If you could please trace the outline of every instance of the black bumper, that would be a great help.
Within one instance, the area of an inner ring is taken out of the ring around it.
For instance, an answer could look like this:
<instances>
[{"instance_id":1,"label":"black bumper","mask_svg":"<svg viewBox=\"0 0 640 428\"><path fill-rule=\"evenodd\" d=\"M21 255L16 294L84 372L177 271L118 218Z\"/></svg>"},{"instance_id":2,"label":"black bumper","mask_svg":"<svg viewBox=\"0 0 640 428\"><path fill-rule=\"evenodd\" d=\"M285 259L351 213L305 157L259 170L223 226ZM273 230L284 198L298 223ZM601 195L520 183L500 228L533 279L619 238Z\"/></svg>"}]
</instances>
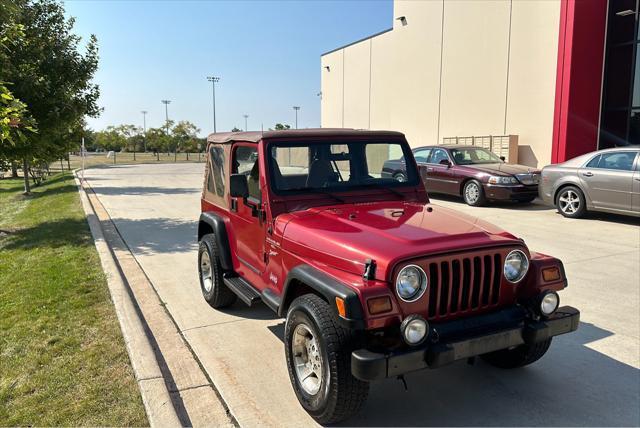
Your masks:
<instances>
[{"instance_id":1,"label":"black bumper","mask_svg":"<svg viewBox=\"0 0 640 428\"><path fill-rule=\"evenodd\" d=\"M517 185L509 186L485 184L485 193L487 198L491 200L520 201L532 199L538 196L538 185Z\"/></svg>"},{"instance_id":2,"label":"black bumper","mask_svg":"<svg viewBox=\"0 0 640 428\"><path fill-rule=\"evenodd\" d=\"M523 310L519 308L511 308L495 313L431 326L430 338L437 337L437 341L432 341L415 348L387 353L380 353L362 349L353 352L351 358L351 369L354 376L359 379L369 381L397 376L409 372L426 368L437 368L459 360L527 343L534 343L559 335L577 330L579 323L580 314L578 310L569 306L560 307L549 319L537 321L527 319Z\"/></svg>"}]
</instances>

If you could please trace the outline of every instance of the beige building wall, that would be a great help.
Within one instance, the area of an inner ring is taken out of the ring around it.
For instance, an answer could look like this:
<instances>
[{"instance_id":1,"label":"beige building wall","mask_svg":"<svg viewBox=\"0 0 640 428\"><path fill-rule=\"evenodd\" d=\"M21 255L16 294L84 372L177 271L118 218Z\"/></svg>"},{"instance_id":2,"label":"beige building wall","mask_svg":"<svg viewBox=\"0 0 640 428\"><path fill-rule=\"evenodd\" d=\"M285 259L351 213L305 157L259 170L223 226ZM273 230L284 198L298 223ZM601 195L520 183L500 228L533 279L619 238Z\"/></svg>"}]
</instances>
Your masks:
<instances>
[{"instance_id":1,"label":"beige building wall","mask_svg":"<svg viewBox=\"0 0 640 428\"><path fill-rule=\"evenodd\" d=\"M322 126L397 130L405 133L412 146L435 144L444 137L517 134L520 142L519 161L528 165L541 166L550 161L555 87L560 0L454 0L428 1L396 0L394 4L394 29L337 50L322 56ZM405 17L406 25L401 24L400 17Z\"/></svg>"}]
</instances>

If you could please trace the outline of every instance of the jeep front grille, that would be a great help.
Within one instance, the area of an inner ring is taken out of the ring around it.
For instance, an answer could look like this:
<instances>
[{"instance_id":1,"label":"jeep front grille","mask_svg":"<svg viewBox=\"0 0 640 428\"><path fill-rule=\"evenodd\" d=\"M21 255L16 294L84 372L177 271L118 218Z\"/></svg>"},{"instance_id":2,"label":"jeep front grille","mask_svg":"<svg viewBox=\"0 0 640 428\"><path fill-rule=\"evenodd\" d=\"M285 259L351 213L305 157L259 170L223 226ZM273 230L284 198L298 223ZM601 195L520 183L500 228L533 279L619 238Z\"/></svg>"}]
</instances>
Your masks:
<instances>
[{"instance_id":1,"label":"jeep front grille","mask_svg":"<svg viewBox=\"0 0 640 428\"><path fill-rule=\"evenodd\" d=\"M502 254L497 251L493 253L461 255L457 257L445 257L441 259L429 260L424 264L429 281L428 290L428 319L434 319L494 306L499 303L500 288L502 273Z\"/></svg>"}]
</instances>

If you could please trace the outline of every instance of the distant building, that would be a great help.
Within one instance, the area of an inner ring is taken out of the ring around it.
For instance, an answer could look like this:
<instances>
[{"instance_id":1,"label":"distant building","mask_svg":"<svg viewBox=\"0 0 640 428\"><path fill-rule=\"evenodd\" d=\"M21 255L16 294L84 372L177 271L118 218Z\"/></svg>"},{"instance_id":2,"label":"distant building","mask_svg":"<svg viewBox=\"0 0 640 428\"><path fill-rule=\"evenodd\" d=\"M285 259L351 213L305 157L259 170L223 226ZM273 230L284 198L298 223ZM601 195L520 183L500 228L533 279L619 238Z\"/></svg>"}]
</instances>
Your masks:
<instances>
[{"instance_id":1,"label":"distant building","mask_svg":"<svg viewBox=\"0 0 640 428\"><path fill-rule=\"evenodd\" d=\"M393 27L373 36L323 54L321 58L322 104L322 126L399 130L406 134L412 146L434 144L455 136L518 135L520 163L538 167L554 162L559 162L598 148L640 143L640 67L636 66L638 54L638 0L448 0L414 1L395 0Z\"/></svg>"}]
</instances>

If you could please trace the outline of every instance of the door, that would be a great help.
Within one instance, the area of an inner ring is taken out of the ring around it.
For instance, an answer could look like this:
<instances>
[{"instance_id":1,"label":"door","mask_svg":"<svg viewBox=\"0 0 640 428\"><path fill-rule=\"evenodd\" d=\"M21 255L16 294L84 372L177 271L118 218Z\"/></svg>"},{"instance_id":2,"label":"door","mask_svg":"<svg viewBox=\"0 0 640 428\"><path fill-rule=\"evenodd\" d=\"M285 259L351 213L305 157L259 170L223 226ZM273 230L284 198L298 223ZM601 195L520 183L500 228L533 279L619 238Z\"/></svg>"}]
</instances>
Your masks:
<instances>
[{"instance_id":1,"label":"door","mask_svg":"<svg viewBox=\"0 0 640 428\"><path fill-rule=\"evenodd\" d=\"M631 208L634 213L640 214L640 153L636 159L636 165L635 170L633 175L632 190L632 206Z\"/></svg>"},{"instance_id":2,"label":"door","mask_svg":"<svg viewBox=\"0 0 640 428\"><path fill-rule=\"evenodd\" d=\"M452 194L456 195L459 194L456 182L453 178L452 167L451 168L452 163L447 151L441 148L434 148L429 156L426 167L426 178L425 185L427 192ZM444 161L449 161L447 166L440 163Z\"/></svg>"},{"instance_id":3,"label":"door","mask_svg":"<svg viewBox=\"0 0 640 428\"><path fill-rule=\"evenodd\" d=\"M264 251L265 247L266 229L265 222L261 211L256 209L257 205L263 206L260 177L260 167L257 144L239 143L232 148L232 174L242 174L247 176L249 195L246 202L241 198L230 197L230 219L235 240L235 254L240 265L238 273L245 277L256 286L260 284L259 278L265 269L265 260Z\"/></svg>"},{"instance_id":4,"label":"door","mask_svg":"<svg viewBox=\"0 0 640 428\"><path fill-rule=\"evenodd\" d=\"M595 157L579 170L579 177L586 192L586 196L595 208L623 211L630 211L632 203L633 169L637 151L615 151L602 153Z\"/></svg>"}]
</instances>

